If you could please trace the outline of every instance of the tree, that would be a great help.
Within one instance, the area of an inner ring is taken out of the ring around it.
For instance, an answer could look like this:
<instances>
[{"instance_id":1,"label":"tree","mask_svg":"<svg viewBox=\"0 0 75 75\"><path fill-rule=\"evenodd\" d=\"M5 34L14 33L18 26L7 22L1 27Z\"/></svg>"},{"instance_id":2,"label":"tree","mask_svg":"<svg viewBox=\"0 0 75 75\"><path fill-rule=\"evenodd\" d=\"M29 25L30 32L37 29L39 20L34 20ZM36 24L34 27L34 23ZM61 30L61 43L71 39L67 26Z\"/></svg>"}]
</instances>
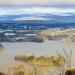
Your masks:
<instances>
[{"instance_id":1,"label":"tree","mask_svg":"<svg viewBox=\"0 0 75 75\"><path fill-rule=\"evenodd\" d=\"M60 75L65 75L66 70L71 68L72 62L72 51L70 43L69 43L67 39L68 52L64 47L63 49L63 53L59 53L59 51L56 52L58 53L56 53L59 60L59 58L63 58L64 62L63 66L62 64L61 66L58 62L58 59L56 62L54 59L54 63L56 66L57 72L58 70Z\"/></svg>"}]
</instances>

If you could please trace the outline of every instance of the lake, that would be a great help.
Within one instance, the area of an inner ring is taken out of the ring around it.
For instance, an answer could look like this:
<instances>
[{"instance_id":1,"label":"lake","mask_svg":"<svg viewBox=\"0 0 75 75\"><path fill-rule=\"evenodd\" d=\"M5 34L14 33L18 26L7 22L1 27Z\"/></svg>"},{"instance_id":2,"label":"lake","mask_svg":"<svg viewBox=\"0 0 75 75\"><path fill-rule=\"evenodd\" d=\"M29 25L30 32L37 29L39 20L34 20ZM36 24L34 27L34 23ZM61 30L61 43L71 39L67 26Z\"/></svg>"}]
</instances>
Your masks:
<instances>
[{"instance_id":1,"label":"lake","mask_svg":"<svg viewBox=\"0 0 75 75\"><path fill-rule=\"evenodd\" d=\"M63 51L63 48L67 48L65 49L68 50L68 45L64 43L63 43L60 41L55 41L45 40L45 42L41 43L27 42L12 42L14 43L8 42L3 42L2 45L4 46L4 50L1 52L0 53L0 70L3 71L1 70L6 70L8 68L12 67L13 65L20 64L24 64L24 63L19 61L15 61L14 58L16 55L25 55L23 54L27 55L25 54L30 55L28 54L38 56L43 56L43 55L47 56L50 55L48 56L55 55L58 49L60 53ZM72 58L72 62L74 63L72 63L74 67L75 63L74 64L75 61L75 57L74 59L75 56L74 51L75 53L75 48L74 44L70 46L73 52Z\"/></svg>"}]
</instances>

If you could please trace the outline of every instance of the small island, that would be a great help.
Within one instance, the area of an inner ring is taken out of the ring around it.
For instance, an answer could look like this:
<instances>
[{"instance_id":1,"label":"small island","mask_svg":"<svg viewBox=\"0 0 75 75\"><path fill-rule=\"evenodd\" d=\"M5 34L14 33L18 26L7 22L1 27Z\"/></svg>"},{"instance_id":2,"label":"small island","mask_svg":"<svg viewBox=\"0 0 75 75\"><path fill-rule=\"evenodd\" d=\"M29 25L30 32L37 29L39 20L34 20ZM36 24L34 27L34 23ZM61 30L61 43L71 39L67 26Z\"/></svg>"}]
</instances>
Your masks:
<instances>
[{"instance_id":1,"label":"small island","mask_svg":"<svg viewBox=\"0 0 75 75\"><path fill-rule=\"evenodd\" d=\"M56 66L55 62L56 62L61 65L64 65L64 59L62 57L58 57L50 56L52 57L41 56L37 56L39 57L35 56L31 55L32 56L21 55L17 55L19 56L15 56L15 60L17 60L25 62L29 64L30 64L34 65L32 64L39 66L44 66L42 67L47 66L52 67Z\"/></svg>"}]
</instances>

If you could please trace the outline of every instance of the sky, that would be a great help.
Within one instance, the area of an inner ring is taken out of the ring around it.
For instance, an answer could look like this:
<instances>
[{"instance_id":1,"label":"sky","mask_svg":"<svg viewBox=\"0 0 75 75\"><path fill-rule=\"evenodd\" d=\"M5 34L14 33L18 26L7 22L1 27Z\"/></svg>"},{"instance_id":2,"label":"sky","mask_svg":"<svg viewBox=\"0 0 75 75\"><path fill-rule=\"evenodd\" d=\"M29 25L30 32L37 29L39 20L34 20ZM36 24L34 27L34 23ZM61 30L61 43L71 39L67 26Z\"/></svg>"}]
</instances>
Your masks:
<instances>
[{"instance_id":1,"label":"sky","mask_svg":"<svg viewBox=\"0 0 75 75\"><path fill-rule=\"evenodd\" d=\"M16 18L19 17L17 18L22 17L30 17L28 16L32 17L30 16L34 17L38 16L42 17L43 16L47 17L48 15L51 16L49 15L53 16L51 15L56 16L54 15L60 16L64 16L62 17L67 16L71 16L75 15L75 0L0 0L0 21L1 19L5 19L5 20L9 18L9 20L11 16L11 18L14 17ZM19 15L17 17L13 16L10 15Z\"/></svg>"},{"instance_id":2,"label":"sky","mask_svg":"<svg viewBox=\"0 0 75 75\"><path fill-rule=\"evenodd\" d=\"M53 14L53 15L61 15L61 16L65 16L65 15L68 16L73 14L75 14L75 9L74 8L42 7L39 8L39 7L29 7L29 8L22 7L22 8L19 7L19 8L12 8L12 9L10 8L5 9L5 8L0 8L0 15L20 15L20 14L31 14L31 15L34 14L35 15L37 14L37 15ZM43 9L43 10L42 9ZM42 11L41 11L42 10Z\"/></svg>"},{"instance_id":3,"label":"sky","mask_svg":"<svg viewBox=\"0 0 75 75\"><path fill-rule=\"evenodd\" d=\"M8 5L15 6L35 6L38 5L36 6L43 5L41 6L50 5L68 5L72 6L75 5L75 0L0 0L0 5L5 6L10 6Z\"/></svg>"}]
</instances>

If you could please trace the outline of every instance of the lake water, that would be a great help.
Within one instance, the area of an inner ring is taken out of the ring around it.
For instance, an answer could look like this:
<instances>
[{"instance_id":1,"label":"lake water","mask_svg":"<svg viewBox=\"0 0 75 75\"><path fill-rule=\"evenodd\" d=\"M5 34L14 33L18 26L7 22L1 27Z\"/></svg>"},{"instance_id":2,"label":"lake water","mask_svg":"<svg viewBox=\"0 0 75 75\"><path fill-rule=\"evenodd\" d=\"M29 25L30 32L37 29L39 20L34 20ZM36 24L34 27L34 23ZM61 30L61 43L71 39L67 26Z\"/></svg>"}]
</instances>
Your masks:
<instances>
[{"instance_id":1,"label":"lake water","mask_svg":"<svg viewBox=\"0 0 75 75\"><path fill-rule=\"evenodd\" d=\"M14 58L17 54L18 55L28 54L32 55L32 54L37 56L42 55L40 56L44 55L47 56L47 55L51 56L49 55L55 55L58 49L60 53L61 52L63 51L63 48L67 48L65 49L68 50L68 48L67 44L63 43L60 41L53 41L45 40L45 42L41 43L27 42L16 42L12 43L6 42L2 43L4 47L4 49L1 53L0 51L0 68L1 70L5 70L10 67L16 64L22 64L20 63L25 64L23 62L15 61ZM71 45L71 48L73 52L72 61L74 66L75 65L74 61L75 63L75 57L74 59L75 55L75 46L73 45Z\"/></svg>"}]
</instances>

